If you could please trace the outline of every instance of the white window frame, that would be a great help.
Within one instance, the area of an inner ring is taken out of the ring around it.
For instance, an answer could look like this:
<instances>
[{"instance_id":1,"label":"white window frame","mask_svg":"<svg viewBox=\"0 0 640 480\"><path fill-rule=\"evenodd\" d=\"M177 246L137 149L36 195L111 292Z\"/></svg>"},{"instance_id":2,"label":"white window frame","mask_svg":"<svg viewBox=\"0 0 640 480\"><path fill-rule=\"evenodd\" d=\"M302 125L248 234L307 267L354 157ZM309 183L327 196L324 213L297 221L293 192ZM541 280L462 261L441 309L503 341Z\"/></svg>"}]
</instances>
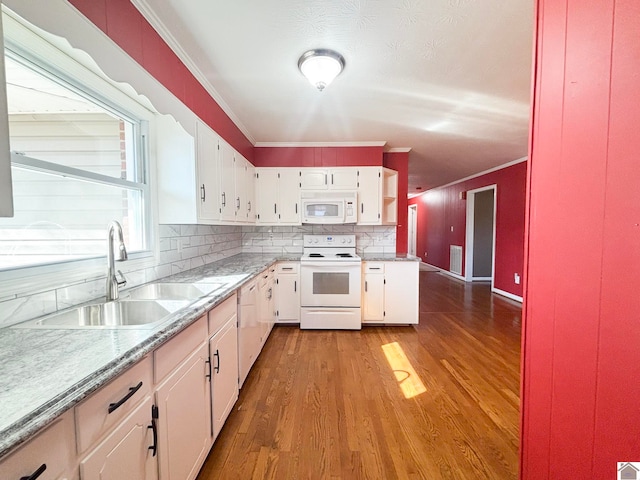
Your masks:
<instances>
[{"instance_id":1,"label":"white window frame","mask_svg":"<svg viewBox=\"0 0 640 480\"><path fill-rule=\"evenodd\" d=\"M128 85L119 84L107 78L97 67L95 71L72 57L71 46L63 41L49 41L45 33L30 25L21 22L19 18L3 8L2 17L4 28L4 43L11 56L18 60L23 59L46 72L48 76L57 77L83 95L126 120L138 125L140 144L136 153L139 171L137 181L125 180L11 153L11 161L14 166L64 175L78 179L141 191L146 245L146 250L132 254L127 262L121 265L123 271L136 271L154 266L157 247L155 239L150 178L149 131L155 115L146 105L144 97L136 98ZM106 277L106 224L105 227L105 252L104 256L39 265L20 267L0 272L0 301Z\"/></svg>"}]
</instances>

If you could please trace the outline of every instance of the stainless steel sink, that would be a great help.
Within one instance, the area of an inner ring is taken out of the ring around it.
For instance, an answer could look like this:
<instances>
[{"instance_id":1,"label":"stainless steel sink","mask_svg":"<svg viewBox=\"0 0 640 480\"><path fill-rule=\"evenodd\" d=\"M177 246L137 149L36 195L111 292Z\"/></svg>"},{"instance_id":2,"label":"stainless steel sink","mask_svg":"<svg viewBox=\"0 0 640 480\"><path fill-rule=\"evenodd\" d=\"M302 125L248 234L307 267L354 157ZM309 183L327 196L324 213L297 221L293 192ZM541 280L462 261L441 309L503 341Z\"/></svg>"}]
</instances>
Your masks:
<instances>
[{"instance_id":1,"label":"stainless steel sink","mask_svg":"<svg viewBox=\"0 0 640 480\"><path fill-rule=\"evenodd\" d=\"M216 283L157 283L145 285L134 289L128 292L122 292L122 299L159 300L185 300L192 301L207 295L222 287L224 284Z\"/></svg>"},{"instance_id":2,"label":"stainless steel sink","mask_svg":"<svg viewBox=\"0 0 640 480\"><path fill-rule=\"evenodd\" d=\"M118 300L100 304L92 304L61 312L16 325L17 327L28 328L46 327L53 328L86 328L99 327L104 328L143 327L149 327L162 322L174 312L188 305L187 301Z\"/></svg>"}]
</instances>

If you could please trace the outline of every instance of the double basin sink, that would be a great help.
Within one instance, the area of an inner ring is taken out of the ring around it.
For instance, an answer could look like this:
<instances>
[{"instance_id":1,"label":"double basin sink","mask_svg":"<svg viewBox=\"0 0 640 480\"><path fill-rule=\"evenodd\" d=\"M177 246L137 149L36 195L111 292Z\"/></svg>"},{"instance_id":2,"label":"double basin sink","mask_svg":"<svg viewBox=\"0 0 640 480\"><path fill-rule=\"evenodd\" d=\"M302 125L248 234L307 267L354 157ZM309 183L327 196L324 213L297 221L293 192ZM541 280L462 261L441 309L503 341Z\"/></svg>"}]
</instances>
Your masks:
<instances>
[{"instance_id":1,"label":"double basin sink","mask_svg":"<svg viewBox=\"0 0 640 480\"><path fill-rule=\"evenodd\" d=\"M106 328L128 328L152 327L162 322L175 312L223 287L222 283L212 283L198 282L196 283L157 283L144 285L122 293L118 300L107 302L86 305L63 311L22 323L15 326L25 328L89 328L93 327Z\"/></svg>"}]
</instances>

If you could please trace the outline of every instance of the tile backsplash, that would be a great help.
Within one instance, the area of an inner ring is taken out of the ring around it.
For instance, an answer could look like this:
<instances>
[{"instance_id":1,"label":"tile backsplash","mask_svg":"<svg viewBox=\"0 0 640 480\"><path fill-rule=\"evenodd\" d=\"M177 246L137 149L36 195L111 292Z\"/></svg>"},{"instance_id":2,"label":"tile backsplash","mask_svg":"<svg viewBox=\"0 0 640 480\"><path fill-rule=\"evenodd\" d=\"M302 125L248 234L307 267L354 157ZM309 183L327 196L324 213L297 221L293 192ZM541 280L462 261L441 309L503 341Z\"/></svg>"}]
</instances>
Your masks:
<instances>
[{"instance_id":1,"label":"tile backsplash","mask_svg":"<svg viewBox=\"0 0 640 480\"><path fill-rule=\"evenodd\" d=\"M154 265L137 270L128 268L127 262L118 264L118 268L122 270L127 280L127 288L145 283L241 253L242 230L240 226L169 225L160 225L158 232L158 251ZM0 304L0 328L101 297L105 296L105 276L87 279L69 284L52 285L51 289L18 296L4 297Z\"/></svg>"},{"instance_id":2,"label":"tile backsplash","mask_svg":"<svg viewBox=\"0 0 640 480\"><path fill-rule=\"evenodd\" d=\"M301 254L303 247L303 235L329 233L356 234L357 253L395 253L396 228L391 226L320 225L288 226L215 226L193 225L160 225L158 238L159 246L155 264L141 269L127 269L127 262L118 265L127 278L127 287L139 285L241 253L288 254ZM52 285L52 289L5 297L0 302L0 328L101 297L105 294L105 277L101 276L67 284Z\"/></svg>"},{"instance_id":3,"label":"tile backsplash","mask_svg":"<svg viewBox=\"0 0 640 480\"><path fill-rule=\"evenodd\" d=\"M357 254L370 253L395 253L396 243L396 226L326 225L304 225L302 226L248 226L242 227L242 251L249 253L288 254L301 254L303 249L303 234L322 234L326 233L339 234L355 234Z\"/></svg>"}]
</instances>

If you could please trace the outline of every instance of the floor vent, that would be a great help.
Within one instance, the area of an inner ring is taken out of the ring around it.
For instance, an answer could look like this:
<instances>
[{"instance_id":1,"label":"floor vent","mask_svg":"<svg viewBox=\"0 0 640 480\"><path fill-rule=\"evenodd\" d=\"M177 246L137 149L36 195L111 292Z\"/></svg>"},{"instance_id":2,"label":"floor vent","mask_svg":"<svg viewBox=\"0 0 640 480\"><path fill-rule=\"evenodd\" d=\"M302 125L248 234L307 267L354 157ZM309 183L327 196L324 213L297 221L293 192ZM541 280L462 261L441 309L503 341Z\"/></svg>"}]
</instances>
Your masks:
<instances>
[{"instance_id":1,"label":"floor vent","mask_svg":"<svg viewBox=\"0 0 640 480\"><path fill-rule=\"evenodd\" d=\"M462 275L462 246L454 245L450 245L450 272L458 275Z\"/></svg>"}]
</instances>

